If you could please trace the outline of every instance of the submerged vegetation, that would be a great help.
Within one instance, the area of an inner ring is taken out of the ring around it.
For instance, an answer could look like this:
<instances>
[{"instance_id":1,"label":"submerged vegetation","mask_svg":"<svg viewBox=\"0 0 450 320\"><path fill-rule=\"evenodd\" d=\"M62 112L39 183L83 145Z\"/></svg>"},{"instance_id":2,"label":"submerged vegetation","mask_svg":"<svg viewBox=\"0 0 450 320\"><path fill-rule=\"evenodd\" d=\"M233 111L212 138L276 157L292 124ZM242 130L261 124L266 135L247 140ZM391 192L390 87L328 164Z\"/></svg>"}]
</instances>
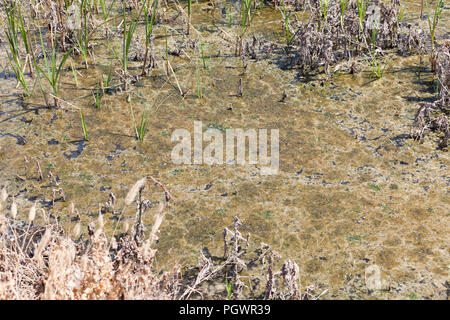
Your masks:
<instances>
[{"instance_id":1,"label":"submerged vegetation","mask_svg":"<svg viewBox=\"0 0 450 320\"><path fill-rule=\"evenodd\" d=\"M205 3L152 0L53 0L39 1L1 0L2 32L7 43L7 60L22 94L17 98L25 111L40 116L45 112L53 114L48 126L61 117L77 134L63 132L60 142L76 146L77 150L64 153L62 158L72 159L103 134L125 137L137 152L148 151L144 142L168 136L174 125L160 122L158 117L163 114L170 119L180 113L188 119L204 117L207 129L215 127L225 132L229 125L222 118L233 117L255 123L263 112L279 115L278 122L291 123L291 119L282 113L293 92L277 91L281 86L274 76L254 73L255 69L274 68L269 71L278 74L288 71L295 75L289 81L334 101L346 101L331 91L338 76L358 76L365 86L383 84L389 74L404 72L391 61L400 58L419 60L421 65L412 67L423 90L436 92L433 97L405 97L418 105L417 113L404 116L409 126L402 126L403 134L390 138L388 146L371 147L380 159L384 149L404 146L404 136L422 142L428 131L439 141L439 152L447 150L449 138L450 42L447 35L438 33L446 6L443 0L424 1L426 19L411 18L399 0L268 0L212 1ZM312 285L301 289L299 265L292 260L285 261L278 273L273 271L281 265L281 255L264 242L256 247L240 232L246 226L233 214L233 226L223 229L223 257L214 257L206 250L200 250L197 266L176 265L170 270L161 270L155 261L159 231L164 219L170 218L169 201L174 200L166 186L149 175L138 181L131 189L119 210L119 203L111 191L106 203L99 205L99 214L89 215L89 224L81 221L82 214L71 204L67 212L53 210L54 202L66 202L66 196L57 175L48 170L50 198L31 196L31 208L25 216L17 202L19 193L11 197L4 187L0 200L0 299L171 299L216 298L314 299L324 296L328 290L322 286L317 293ZM354 112L371 105L371 96L353 109L330 113L308 97L308 110L298 108L298 116L320 113L326 120L325 125L306 120L305 130L333 130L330 123L342 124L341 114L358 123L349 130L353 138L375 141L380 137L358 137L367 120L354 116ZM382 187L384 181L372 166L358 166L364 191L380 194L390 188ZM286 196L273 189L284 203L305 203L313 220L324 216L310 204L315 202L330 208L332 200L319 197L308 199ZM326 189L332 184L311 168L303 175L303 166L312 166L307 158L304 163L295 164L295 183L316 181ZM261 185L272 185L266 181L237 190L219 192L220 207L229 201L233 210L240 210L231 199L237 194L242 197ZM282 96L249 114L242 111L254 93L256 102L268 90ZM274 225L276 214L272 210L262 210L250 220L255 230L263 232L265 227ZM336 234L344 240L343 247L366 241L371 236L338 230ZM129 165L121 158L120 172L128 176L147 169L143 164ZM11 132L0 130L0 137L16 138L20 146L28 142L20 134L23 127L18 126ZM153 184L161 188L164 201L144 199L144 191L150 193ZM324 162L335 164L339 158L331 148L322 150ZM207 191L214 185L208 181L204 190L189 187L177 189L195 199L194 192ZM222 90L228 90L228 101L205 107ZM314 142L294 142L314 152L323 137L317 136ZM92 173L77 172L78 177L97 189ZM152 224L144 224L143 216L159 203ZM378 214L398 219L397 213L385 205L379 205L384 211ZM264 26L271 32L257 33L266 13L273 19ZM140 154L145 164L168 150L162 149L148 156ZM114 117L120 117L121 132L117 133L109 124ZM260 87L248 92L247 82L259 77ZM357 209L351 219L360 224L366 217ZM136 204L134 219L126 219L123 213ZM198 23L207 15L212 17L213 27ZM379 181L366 181L365 173L374 171ZM123 147L116 143L116 150L107 155L107 160L115 157ZM36 161L39 183L45 179L36 156ZM352 159L360 157L359 146L349 152ZM217 65L223 65L229 74L218 76ZM165 163L151 168L161 173L168 167ZM23 182L28 179L14 173L12 180ZM338 188L350 183L339 175ZM290 128L288 137L300 135L296 128ZM207 38L212 27L218 29L213 39ZM314 225L310 232L323 232L322 226ZM211 172L195 168L209 179ZM301 237L301 241L312 241L309 233ZM399 193L399 185L392 184L390 190ZM168 112L165 107L168 103L177 105ZM224 217L226 210L221 208L214 210ZM350 92L351 99L360 96L360 92ZM24 155L26 168L32 155ZM195 222L201 226L207 224L199 217ZM352 277L342 271L338 279ZM316 265L306 265L307 270L317 270ZM288 151L294 148L291 143L284 142ZM392 258L383 256L377 260L385 262ZM111 228L104 227L110 219L114 224ZM59 144L53 137L46 144ZM67 195L75 196L79 190L75 189ZM145 99L141 95L143 89L149 94ZM173 177L184 170L176 168ZM303 210L294 217L305 216ZM27 125L32 120L21 119ZM203 236L214 238L216 233ZM197 113L187 114L186 109Z\"/></svg>"}]
</instances>

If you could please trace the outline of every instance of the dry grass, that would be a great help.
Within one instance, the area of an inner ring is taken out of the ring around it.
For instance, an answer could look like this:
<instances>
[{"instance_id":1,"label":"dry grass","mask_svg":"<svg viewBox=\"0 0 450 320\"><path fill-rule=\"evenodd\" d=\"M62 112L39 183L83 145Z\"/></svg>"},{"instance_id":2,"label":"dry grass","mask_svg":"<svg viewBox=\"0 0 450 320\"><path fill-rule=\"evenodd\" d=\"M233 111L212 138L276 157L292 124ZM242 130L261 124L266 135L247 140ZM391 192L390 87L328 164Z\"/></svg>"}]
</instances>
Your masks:
<instances>
[{"instance_id":1,"label":"dry grass","mask_svg":"<svg viewBox=\"0 0 450 320\"><path fill-rule=\"evenodd\" d=\"M88 227L89 235L87 239L79 238L81 225L76 223L72 237L65 233L58 221L49 222L42 226L32 224L38 210L35 203L31 208L28 221L24 222L15 219L17 208L15 202L11 202L10 211L6 216L7 197L1 196L3 210L0 214L0 299L173 299L179 290L180 278L180 266L174 266L172 270L161 274L155 273L152 269L156 251L153 247L158 237L158 231L164 217L164 206L161 207L149 236L138 246L132 235L126 234L108 239L103 231L102 217L98 219L97 228Z\"/></svg>"},{"instance_id":2,"label":"dry grass","mask_svg":"<svg viewBox=\"0 0 450 320\"><path fill-rule=\"evenodd\" d=\"M450 85L450 41L447 41L441 45L438 45L436 51L436 68L434 74L437 84L437 96L434 102L421 102L418 111L416 112L415 119L410 131L410 136L415 140L420 140L424 138L425 132L429 130L437 132L441 134L441 139L439 143L439 148L447 148L450 137L450 129L448 117L449 113L450 97L449 91Z\"/></svg>"},{"instance_id":3,"label":"dry grass","mask_svg":"<svg viewBox=\"0 0 450 320\"><path fill-rule=\"evenodd\" d=\"M222 257L213 257L200 251L199 264L194 267L175 265L168 271L163 272L156 270L154 263L159 230L169 209L169 203L173 198L165 186L150 175L139 180L130 190L118 219L118 224L126 207L136 199L136 218L131 228L124 227L130 223L125 219L122 234L108 238L104 231L103 206L99 210L97 223L91 222L87 227L87 234L83 234L78 211L72 203L69 208L71 216L76 216L74 227L66 231L54 215L49 215L34 201L25 220L18 220L18 206L14 198L8 195L6 187L2 189L0 200L0 299L48 299L52 300L103 299L195 299L201 298L278 299L304 299L315 298L312 286L301 292L298 264L290 260L285 262L280 271L275 272L275 264L281 257L265 243L250 251L249 236L244 237L239 230L243 226L235 216L233 228L223 228L224 253ZM161 203L148 234L142 219L150 201L143 197L143 191L151 182L162 189L165 195L165 204ZM208 289L211 284L228 284L221 292L212 292ZM114 206L115 198L112 193L108 202L109 207ZM43 223L39 225L34 223L41 214ZM256 276L248 271L257 268Z\"/></svg>"}]
</instances>

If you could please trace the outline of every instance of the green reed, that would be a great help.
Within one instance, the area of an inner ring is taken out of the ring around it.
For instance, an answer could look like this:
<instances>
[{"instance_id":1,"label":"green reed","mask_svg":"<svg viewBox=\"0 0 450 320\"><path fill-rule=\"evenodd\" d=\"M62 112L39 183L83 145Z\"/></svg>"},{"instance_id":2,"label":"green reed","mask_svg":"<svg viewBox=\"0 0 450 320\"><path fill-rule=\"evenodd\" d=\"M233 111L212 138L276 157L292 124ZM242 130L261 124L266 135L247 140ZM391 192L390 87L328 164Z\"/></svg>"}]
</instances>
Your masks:
<instances>
[{"instance_id":1,"label":"green reed","mask_svg":"<svg viewBox=\"0 0 450 320\"><path fill-rule=\"evenodd\" d=\"M88 65L89 51L89 42L90 38L88 30L88 16L89 12L88 7L88 0L81 0L80 8L82 21L81 28L80 30L76 29L72 31L74 31L74 35L76 42L77 47L83 57L86 69L90 66Z\"/></svg>"},{"instance_id":2,"label":"green reed","mask_svg":"<svg viewBox=\"0 0 450 320\"><path fill-rule=\"evenodd\" d=\"M232 15L231 17L232 11L232 0L229 0L229 6L227 10L228 26L231 27L232 23Z\"/></svg>"},{"instance_id":3,"label":"green reed","mask_svg":"<svg viewBox=\"0 0 450 320\"><path fill-rule=\"evenodd\" d=\"M342 30L344 30L344 19L347 9L349 0L340 0L340 7L341 15L340 17Z\"/></svg>"},{"instance_id":4,"label":"green reed","mask_svg":"<svg viewBox=\"0 0 450 320\"><path fill-rule=\"evenodd\" d=\"M383 76L384 70L384 69L380 61L377 59L376 54L376 41L378 34L379 30L376 26L372 31L372 40L371 49L369 49L370 57L371 61L370 62L372 70L372 74L377 78L379 79Z\"/></svg>"},{"instance_id":5,"label":"green reed","mask_svg":"<svg viewBox=\"0 0 450 320\"><path fill-rule=\"evenodd\" d=\"M98 82L97 86L93 92L95 107L100 108L102 104L102 99L105 94L105 90L109 89L111 85L112 81L112 63L109 67L109 70L107 75L106 78L102 75L102 79Z\"/></svg>"},{"instance_id":6,"label":"green reed","mask_svg":"<svg viewBox=\"0 0 450 320\"><path fill-rule=\"evenodd\" d=\"M84 115L81 109L78 111L80 111L80 115L82 126L83 131L85 140L88 141L89 141L89 139L86 125L84 117Z\"/></svg>"},{"instance_id":7,"label":"green reed","mask_svg":"<svg viewBox=\"0 0 450 320\"><path fill-rule=\"evenodd\" d=\"M289 21L290 12L287 12L284 0L282 2L282 13L283 15L286 32L286 44L289 46L291 42L290 32Z\"/></svg>"},{"instance_id":8,"label":"green reed","mask_svg":"<svg viewBox=\"0 0 450 320\"><path fill-rule=\"evenodd\" d=\"M428 3L426 0L426 4L428 13L427 14L427 18L429 29L431 40L431 49L432 53L434 52L435 42L435 37L436 29L439 19L440 16L444 7L444 2L443 0L439 0L437 3L433 14L430 14Z\"/></svg>"},{"instance_id":9,"label":"green reed","mask_svg":"<svg viewBox=\"0 0 450 320\"><path fill-rule=\"evenodd\" d=\"M188 0L188 13L187 30L187 35L191 34L190 33L191 14L192 4L192 0Z\"/></svg>"},{"instance_id":10,"label":"green reed","mask_svg":"<svg viewBox=\"0 0 450 320\"><path fill-rule=\"evenodd\" d=\"M357 12L359 20L359 32L361 33L363 30L363 24L366 13L367 12L368 4L367 0L357 0Z\"/></svg>"},{"instance_id":11,"label":"green reed","mask_svg":"<svg viewBox=\"0 0 450 320\"><path fill-rule=\"evenodd\" d=\"M123 0L122 3L123 32L122 47L122 55L120 58L122 65L123 71L126 73L128 70L128 60L129 52L134 33L136 29L139 22L139 19L145 7L145 0L140 9L137 17L131 21L127 28L127 18L125 4L125 0Z\"/></svg>"},{"instance_id":12,"label":"green reed","mask_svg":"<svg viewBox=\"0 0 450 320\"><path fill-rule=\"evenodd\" d=\"M324 30L326 24L328 11L330 3L330 0L320 0L320 6L321 12L322 24L321 29Z\"/></svg>"},{"instance_id":13,"label":"green reed","mask_svg":"<svg viewBox=\"0 0 450 320\"><path fill-rule=\"evenodd\" d=\"M204 43L202 42L201 41L200 46L201 58L203 66L203 67L205 70L209 68L208 67L206 63L206 58L204 54Z\"/></svg>"},{"instance_id":14,"label":"green reed","mask_svg":"<svg viewBox=\"0 0 450 320\"><path fill-rule=\"evenodd\" d=\"M76 74L77 72L73 64L73 62L71 59L71 68L74 80L76 87L78 87L79 86L77 74Z\"/></svg>"},{"instance_id":15,"label":"green reed","mask_svg":"<svg viewBox=\"0 0 450 320\"><path fill-rule=\"evenodd\" d=\"M113 0L109 6L110 7L107 7L106 2L106 0L98 0L100 4L101 12L101 14L103 18L105 26L105 35L107 39L108 37L108 21L113 7L116 1L117 0Z\"/></svg>"},{"instance_id":16,"label":"green reed","mask_svg":"<svg viewBox=\"0 0 450 320\"><path fill-rule=\"evenodd\" d=\"M12 68L15 75L18 81L24 89L26 96L31 96L32 92L27 84L25 74L24 75L26 62L30 62L31 57L28 54L23 65L20 61L20 47L18 35L19 33L21 34L27 51L29 50L28 39L26 35L25 29L23 26L23 18L19 12L19 22L17 25L16 20L17 12L18 10L15 3L4 3L6 16L6 24L5 32L8 42L9 52L7 52L8 57L11 63ZM31 73L31 66L30 71Z\"/></svg>"},{"instance_id":17,"label":"green reed","mask_svg":"<svg viewBox=\"0 0 450 320\"><path fill-rule=\"evenodd\" d=\"M146 75L146 67L149 54L150 45L152 40L153 28L155 22L158 5L159 0L154 0L152 6L152 10L150 20L149 17L150 9L149 4L150 6L150 0L145 0L144 5L145 27L145 49L144 60L143 64L142 75Z\"/></svg>"},{"instance_id":18,"label":"green reed","mask_svg":"<svg viewBox=\"0 0 450 320\"><path fill-rule=\"evenodd\" d=\"M104 92L102 91L105 91L101 88L103 87L102 81L100 81L97 86L93 93L94 101L95 105L98 109L101 108L101 105Z\"/></svg>"},{"instance_id":19,"label":"green reed","mask_svg":"<svg viewBox=\"0 0 450 320\"><path fill-rule=\"evenodd\" d=\"M250 23L251 19L251 10L252 6L254 7L255 0L241 0L241 7L242 29L241 34L243 34L248 27Z\"/></svg>"},{"instance_id":20,"label":"green reed","mask_svg":"<svg viewBox=\"0 0 450 320\"><path fill-rule=\"evenodd\" d=\"M34 60L35 67L38 71L38 74L42 74L50 85L55 99L55 106L57 106L57 102L56 98L59 94L60 86L60 81L63 67L73 48L66 52L58 63L58 59L54 43L51 48L51 52L50 56L47 56L46 50L43 39L42 34L39 29L39 31L43 60L45 69L40 66L36 60Z\"/></svg>"},{"instance_id":21,"label":"green reed","mask_svg":"<svg viewBox=\"0 0 450 320\"><path fill-rule=\"evenodd\" d=\"M253 16L254 15L261 4L256 5L256 0L241 0L241 26L238 31L237 36L237 45L236 50L237 48L240 56L242 52L243 38L243 37L246 32L247 31ZM253 6L254 10L251 10Z\"/></svg>"}]
</instances>

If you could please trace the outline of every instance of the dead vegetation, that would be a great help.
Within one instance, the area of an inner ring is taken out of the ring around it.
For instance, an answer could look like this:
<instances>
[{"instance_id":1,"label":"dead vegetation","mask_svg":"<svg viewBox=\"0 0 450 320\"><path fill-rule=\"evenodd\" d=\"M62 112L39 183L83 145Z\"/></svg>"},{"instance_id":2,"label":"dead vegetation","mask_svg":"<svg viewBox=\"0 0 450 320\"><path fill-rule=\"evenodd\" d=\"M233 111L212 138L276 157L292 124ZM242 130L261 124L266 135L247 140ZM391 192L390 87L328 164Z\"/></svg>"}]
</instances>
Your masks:
<instances>
[{"instance_id":1,"label":"dead vegetation","mask_svg":"<svg viewBox=\"0 0 450 320\"><path fill-rule=\"evenodd\" d=\"M386 54L383 50L395 49L402 55L425 52L425 43L426 35L425 31L401 20L403 14L399 1L394 1L390 4L380 1L349 0L345 1L311 0L303 1L301 6L309 10L311 14L308 22L304 23L300 21L293 20L289 22L289 29L293 35L287 50L290 57L290 64L299 67L303 73L321 68L327 73L331 73L330 67L339 62L344 61L350 62L356 60L379 59Z\"/></svg>"},{"instance_id":2,"label":"dead vegetation","mask_svg":"<svg viewBox=\"0 0 450 320\"><path fill-rule=\"evenodd\" d=\"M413 125L412 124L410 135L415 140L421 140L428 129L442 134L439 144L439 148L446 148L448 145L448 140L450 139L449 118L450 96L449 92L450 86L450 41L448 41L442 45L437 47L436 54L436 66L435 77L437 81L437 86L438 90L437 99L433 102L421 102L419 108L416 113Z\"/></svg>"},{"instance_id":3,"label":"dead vegetation","mask_svg":"<svg viewBox=\"0 0 450 320\"><path fill-rule=\"evenodd\" d=\"M213 257L200 251L198 267L174 265L171 270L160 272L154 268L154 264L160 227L167 213L172 196L162 183L149 176L136 182L127 195L117 223L123 223L122 233L116 235L117 224L111 237L106 235L102 211L100 211L96 223L92 221L87 227L87 234L83 233L78 212L72 204L70 208L71 215L76 215L74 229L64 227L54 215L48 215L34 203L29 212L27 222L20 219L16 202L3 187L0 204L0 299L170 299L215 298L316 299L313 287L307 287L302 294L298 264L290 260L285 262L280 271L275 272L275 262L280 261L280 256L265 244L250 251L250 235L244 237L239 230L242 224L235 216L233 228L223 228L224 257ZM160 204L149 233L142 217L151 202L144 197L144 189L152 183L160 187L165 195L165 203ZM136 206L136 215L132 228L128 232L128 220L121 221L123 210L134 202ZM226 283L225 291L211 292L207 286L212 283ZM107 204L112 211L116 198L111 194ZM37 214L41 214L44 224L35 224ZM252 274L249 270L259 270Z\"/></svg>"}]
</instances>

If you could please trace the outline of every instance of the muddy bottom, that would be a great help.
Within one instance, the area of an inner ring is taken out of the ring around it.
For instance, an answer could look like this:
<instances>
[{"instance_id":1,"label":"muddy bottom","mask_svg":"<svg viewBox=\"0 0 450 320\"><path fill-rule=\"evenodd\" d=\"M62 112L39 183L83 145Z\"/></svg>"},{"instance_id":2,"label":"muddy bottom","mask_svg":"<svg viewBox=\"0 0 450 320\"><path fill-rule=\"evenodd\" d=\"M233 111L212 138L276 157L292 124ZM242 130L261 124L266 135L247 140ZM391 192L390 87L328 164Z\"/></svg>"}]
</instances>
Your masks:
<instances>
[{"instance_id":1,"label":"muddy bottom","mask_svg":"<svg viewBox=\"0 0 450 320\"><path fill-rule=\"evenodd\" d=\"M235 24L230 28L221 13L222 3L212 15L207 5L194 5L192 39L200 37L204 45L204 60L184 54L168 56L175 75L166 76L164 69L164 33L170 33L169 47L182 38L177 30L186 28L184 24L175 24L169 29L156 25L157 66L148 77L137 83L128 95L118 92L105 96L100 109L93 104L92 90L109 64L103 39L98 41L97 67L85 70L82 60L73 59L78 71L77 87L71 71L65 73L60 97L83 110L90 141L84 140L79 111L67 105L61 109L47 109L39 95L23 102L11 71L7 72L6 42L1 43L0 106L0 186L7 185L8 193L15 196L19 206L19 215L25 219L32 202L37 200L39 206L58 215L68 231L74 226L68 214L71 201L80 212L84 226L97 218L100 204L106 202L111 191L117 196L120 211L129 188L147 173L162 181L175 198L161 230L157 263L162 269L174 263L196 264L199 250L206 246L213 255L222 255L222 230L232 224L235 215L243 222L242 233L251 233L252 241L267 243L284 257L294 260L300 267L302 287L312 285L328 290L325 299L419 298L448 299L449 243L449 152L438 149L439 135L430 132L420 143L409 138L409 132L419 101L433 98L432 78L427 57L401 57L391 51L384 59L385 70L382 78L375 80L365 71L355 75L337 72L328 82L325 74L301 75L298 70L284 68L282 58L276 55L266 59L248 60L246 68L235 54ZM277 175L262 175L261 165L177 165L172 163L171 152L177 142L170 141L174 129L186 129L193 135L194 121L201 121L204 128L279 129L280 164ZM279 13L268 8L259 11L248 33L281 42L284 33ZM130 110L130 103L138 118L148 104L166 99L153 114L143 141L137 141ZM375 264L380 270L381 285L374 292L367 289L365 275L367 268ZM152 201L163 201L163 192L155 187L144 195ZM439 35L448 34L448 9L440 21ZM407 19L417 19L417 5L407 1ZM56 188L64 188L66 202L58 197L52 207L52 190ZM115 228L115 216L108 212L105 216L106 228ZM147 211L145 218L148 228L152 223L157 206ZM35 159L39 159L45 181L38 181ZM203 99L197 98L197 69L200 74ZM124 216L134 219L134 208L125 209ZM49 171L56 177L58 187L47 178ZM139 72L139 63L130 62L132 72ZM176 82L184 90L190 90L182 97ZM242 96L237 95L241 78Z\"/></svg>"}]
</instances>

